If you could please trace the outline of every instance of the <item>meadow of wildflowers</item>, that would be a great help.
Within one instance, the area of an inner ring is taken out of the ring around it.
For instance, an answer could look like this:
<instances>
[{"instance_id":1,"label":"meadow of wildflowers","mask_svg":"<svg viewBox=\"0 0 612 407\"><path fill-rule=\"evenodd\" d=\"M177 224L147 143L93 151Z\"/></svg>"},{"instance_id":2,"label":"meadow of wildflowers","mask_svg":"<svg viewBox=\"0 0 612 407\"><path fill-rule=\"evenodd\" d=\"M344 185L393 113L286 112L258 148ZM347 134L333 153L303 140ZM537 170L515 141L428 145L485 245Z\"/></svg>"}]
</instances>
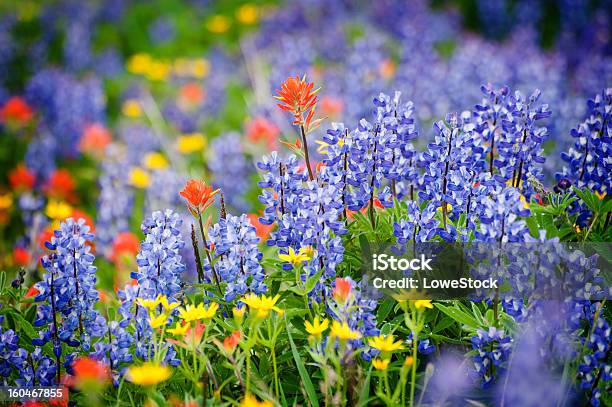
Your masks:
<instances>
[{"instance_id":1,"label":"meadow of wildflowers","mask_svg":"<svg viewBox=\"0 0 612 407\"><path fill-rule=\"evenodd\" d=\"M8 405L171 406L557 406L612 406L611 262L612 164L612 67L609 1L482 0L278 1L52 1L23 0L0 5L0 389L50 387L63 390L57 399L0 399ZM391 293L374 287L368 257L378 249L391 253L439 255L450 247L474 279L500 278L503 288L450 294L416 289Z\"/></svg>"}]
</instances>

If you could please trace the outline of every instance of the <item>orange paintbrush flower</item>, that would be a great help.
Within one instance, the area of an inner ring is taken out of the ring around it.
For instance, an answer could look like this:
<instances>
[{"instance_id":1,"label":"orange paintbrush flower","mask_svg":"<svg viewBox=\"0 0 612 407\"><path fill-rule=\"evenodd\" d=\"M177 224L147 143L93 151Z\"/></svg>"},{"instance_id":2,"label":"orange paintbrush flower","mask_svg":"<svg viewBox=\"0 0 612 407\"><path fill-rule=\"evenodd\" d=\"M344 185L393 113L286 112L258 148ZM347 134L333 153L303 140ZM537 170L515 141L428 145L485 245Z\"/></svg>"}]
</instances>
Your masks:
<instances>
[{"instance_id":1,"label":"orange paintbrush flower","mask_svg":"<svg viewBox=\"0 0 612 407\"><path fill-rule=\"evenodd\" d=\"M52 173L43 188L43 190L47 195L49 197L63 200L72 201L74 197L75 182L69 171L65 169L58 169Z\"/></svg>"},{"instance_id":2,"label":"orange paintbrush flower","mask_svg":"<svg viewBox=\"0 0 612 407\"><path fill-rule=\"evenodd\" d=\"M214 197L219 191L219 189L213 190L211 186L206 185L203 181L192 179L187 182L184 188L180 191L180 195L186 199L188 203L190 211L195 215L204 211L214 203Z\"/></svg>"},{"instance_id":3,"label":"orange paintbrush flower","mask_svg":"<svg viewBox=\"0 0 612 407\"><path fill-rule=\"evenodd\" d=\"M27 124L32 118L34 113L32 109L22 97L14 96L9 98L4 105L0 107L0 123L13 123L19 125Z\"/></svg>"},{"instance_id":4,"label":"orange paintbrush flower","mask_svg":"<svg viewBox=\"0 0 612 407\"><path fill-rule=\"evenodd\" d=\"M340 278L336 278L335 283L335 287L333 290L333 296L336 301L340 303L344 303L348 298L350 294L351 290L351 283L348 279Z\"/></svg>"},{"instance_id":5,"label":"orange paintbrush flower","mask_svg":"<svg viewBox=\"0 0 612 407\"><path fill-rule=\"evenodd\" d=\"M318 97L316 95L320 88L313 90L314 86L312 82L307 82L305 76L301 78L296 77L290 77L281 85L281 89L277 91L278 96L274 96L280 103L276 104L283 110L292 113L294 119L293 124L299 126L302 140L304 156L309 175L310 181L314 180L314 174L310 162L306 135L316 128L321 123L322 119L320 118L313 121ZM306 112L306 118L303 117Z\"/></svg>"},{"instance_id":6,"label":"orange paintbrush flower","mask_svg":"<svg viewBox=\"0 0 612 407\"><path fill-rule=\"evenodd\" d=\"M31 190L35 183L36 179L35 174L26 167L25 164L21 163L14 169L9 173L8 178L12 188L17 191L24 191Z\"/></svg>"},{"instance_id":7,"label":"orange paintbrush flower","mask_svg":"<svg viewBox=\"0 0 612 407\"><path fill-rule=\"evenodd\" d=\"M281 103L276 103L278 107L293 114L294 118L293 124L305 127L306 133L308 133L315 111L316 105L318 98L316 94L321 88L314 89L314 83L306 81L306 77L300 78L297 76L290 77L281 85L281 89L277 90L278 96L274 96ZM308 114L304 120L304 113Z\"/></svg>"},{"instance_id":8,"label":"orange paintbrush flower","mask_svg":"<svg viewBox=\"0 0 612 407\"><path fill-rule=\"evenodd\" d=\"M234 331L232 334L225 338L224 337L223 345L226 351L230 353L232 353L240 341L241 335L240 331Z\"/></svg>"},{"instance_id":9,"label":"orange paintbrush flower","mask_svg":"<svg viewBox=\"0 0 612 407\"><path fill-rule=\"evenodd\" d=\"M110 382L110 371L108 365L88 357L80 357L72 364L73 372L73 376L70 377L69 384L72 386L82 390L86 388L95 388L100 389L106 384Z\"/></svg>"}]
</instances>

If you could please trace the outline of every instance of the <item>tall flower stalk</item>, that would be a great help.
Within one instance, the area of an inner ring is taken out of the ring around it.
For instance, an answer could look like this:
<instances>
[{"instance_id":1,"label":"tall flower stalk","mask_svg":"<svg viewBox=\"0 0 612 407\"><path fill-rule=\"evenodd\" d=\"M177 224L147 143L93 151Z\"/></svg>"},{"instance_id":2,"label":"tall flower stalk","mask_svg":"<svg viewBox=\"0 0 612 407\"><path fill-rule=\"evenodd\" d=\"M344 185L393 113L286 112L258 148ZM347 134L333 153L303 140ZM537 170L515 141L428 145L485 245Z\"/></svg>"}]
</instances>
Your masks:
<instances>
[{"instance_id":1,"label":"tall flower stalk","mask_svg":"<svg viewBox=\"0 0 612 407\"><path fill-rule=\"evenodd\" d=\"M282 84L275 97L280 102L276 104L280 109L292 113L293 117L293 125L299 126L306 166L309 174L309 178L311 181L315 179L314 173L310 162L307 137L309 133L318 127L322 120L321 118L313 120L315 115L316 105L318 98L317 94L321 88L314 89L314 83L306 81L306 76L301 77L290 77Z\"/></svg>"}]
</instances>

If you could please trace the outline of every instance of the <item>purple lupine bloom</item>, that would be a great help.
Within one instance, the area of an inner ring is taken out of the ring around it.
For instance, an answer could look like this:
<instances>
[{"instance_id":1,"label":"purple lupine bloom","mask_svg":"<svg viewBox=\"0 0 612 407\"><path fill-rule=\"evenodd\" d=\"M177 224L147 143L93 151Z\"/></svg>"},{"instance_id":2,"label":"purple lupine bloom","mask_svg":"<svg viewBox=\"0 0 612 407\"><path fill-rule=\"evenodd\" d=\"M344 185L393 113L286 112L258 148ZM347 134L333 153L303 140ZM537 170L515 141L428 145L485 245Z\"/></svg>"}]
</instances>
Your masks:
<instances>
[{"instance_id":1,"label":"purple lupine bloom","mask_svg":"<svg viewBox=\"0 0 612 407\"><path fill-rule=\"evenodd\" d=\"M153 349L151 344L152 330L149 323L147 310L135 302L137 298L153 300L159 295L165 295L169 302L176 302L179 298L182 289L181 276L185 270L180 253L184 245L181 233L182 220L178 214L167 208L164 212L156 211L142 222L141 229L146 238L141 242L141 249L137 257L138 271L131 273L131 277L137 280L138 284L133 286L129 284L117 293L121 302L119 312L123 319L119 324L120 328L125 328L134 320L134 333L137 357L148 359L152 356ZM181 363L176 357L176 352L173 347L169 345L165 358L168 363L174 366ZM114 334L120 336L121 332Z\"/></svg>"},{"instance_id":2,"label":"purple lupine bloom","mask_svg":"<svg viewBox=\"0 0 612 407\"><path fill-rule=\"evenodd\" d=\"M555 175L559 182L569 183L579 188L585 188L603 194L608 192L612 186L612 182L609 175L612 170L612 162L610 158L612 151L612 88L607 88L588 101L588 117L576 128L572 129L571 136L576 139L575 145L566 152L562 153L561 158L567 163L561 172ZM584 225L591 214L584 206L573 207L573 211L579 212L577 224Z\"/></svg>"},{"instance_id":3,"label":"purple lupine bloom","mask_svg":"<svg viewBox=\"0 0 612 407\"><path fill-rule=\"evenodd\" d=\"M239 217L230 214L223 218L209 230L210 241L214 246L214 255L216 259L214 265L209 265L206 275L207 280L211 283L215 282L212 272L217 272L222 282L227 283L223 299L229 302L249 292L253 292L259 295L267 292L267 287L264 282L265 272L260 263L263 256L258 247L259 238L257 237L255 227L251 225L248 216L244 214ZM209 267L214 267L214 271Z\"/></svg>"},{"instance_id":4,"label":"purple lupine bloom","mask_svg":"<svg viewBox=\"0 0 612 407\"><path fill-rule=\"evenodd\" d=\"M530 180L534 179L541 181L543 178L541 165L544 161L542 144L548 136L548 129L544 126L540 126L539 122L551 116L551 112L546 104L535 106L541 94L540 90L536 90L526 99L520 92L516 92L507 98L507 106L508 114L502 121L502 127L501 138L497 144L498 157L495 161L495 165L499 173L494 176L502 183L511 182L511 186L517 188L528 198L532 195L533 187Z\"/></svg>"},{"instance_id":5,"label":"purple lupine bloom","mask_svg":"<svg viewBox=\"0 0 612 407\"><path fill-rule=\"evenodd\" d=\"M248 191L250 186L250 179L255 169L253 164L249 162L244 153L240 137L237 133L226 133L214 139L211 143L208 165L212 174L212 182L215 189L220 189L224 195L226 204L229 208L239 212L244 212L248 211L250 206L246 199L245 195Z\"/></svg>"},{"instance_id":6,"label":"purple lupine bloom","mask_svg":"<svg viewBox=\"0 0 612 407\"><path fill-rule=\"evenodd\" d=\"M60 229L55 231L51 241L46 243L47 249L54 251L40 260L46 272L42 281L36 284L39 293L35 298L36 302L45 302L38 306L34 326L47 327L39 332L39 338L34 338L32 342L37 346L41 346L52 340L55 355L59 361L62 354L62 342L71 347L79 347L87 352L91 346L91 340L104 334L105 319L95 310L95 304L100 300L96 285L96 267L92 264L95 258L91 251L91 244L93 237L83 218L76 221L71 217L60 224ZM73 354L67 353L65 357L65 367L69 370Z\"/></svg>"},{"instance_id":7,"label":"purple lupine bloom","mask_svg":"<svg viewBox=\"0 0 612 407\"><path fill-rule=\"evenodd\" d=\"M491 327L487 330L478 329L475 335L471 337L472 349L477 351L476 355L473 357L474 369L476 376L480 377L482 386L486 387L492 383L504 370L512 345L512 338L506 334L504 330L495 327Z\"/></svg>"},{"instance_id":8,"label":"purple lupine bloom","mask_svg":"<svg viewBox=\"0 0 612 407\"><path fill-rule=\"evenodd\" d=\"M107 150L107 157L101 164L101 173L98 179L100 193L97 202L97 223L96 223L98 250L108 258L111 254L113 240L117 234L128 230L134 197L134 192L126 175L129 170L129 164L125 163L125 152L118 145L110 145Z\"/></svg>"}]
</instances>

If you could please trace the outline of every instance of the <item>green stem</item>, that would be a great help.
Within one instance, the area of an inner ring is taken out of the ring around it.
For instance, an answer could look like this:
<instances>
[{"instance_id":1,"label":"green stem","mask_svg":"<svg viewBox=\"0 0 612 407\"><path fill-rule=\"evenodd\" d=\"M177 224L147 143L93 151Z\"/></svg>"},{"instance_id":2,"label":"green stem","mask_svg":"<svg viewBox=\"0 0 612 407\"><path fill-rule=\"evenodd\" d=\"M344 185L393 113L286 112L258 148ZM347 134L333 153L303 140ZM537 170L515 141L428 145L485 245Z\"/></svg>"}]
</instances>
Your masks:
<instances>
[{"instance_id":1,"label":"green stem","mask_svg":"<svg viewBox=\"0 0 612 407\"><path fill-rule=\"evenodd\" d=\"M413 331L413 359L411 379L410 400L410 406L413 407L414 405L415 388L416 380L417 355L418 349L418 333L415 331Z\"/></svg>"}]
</instances>

